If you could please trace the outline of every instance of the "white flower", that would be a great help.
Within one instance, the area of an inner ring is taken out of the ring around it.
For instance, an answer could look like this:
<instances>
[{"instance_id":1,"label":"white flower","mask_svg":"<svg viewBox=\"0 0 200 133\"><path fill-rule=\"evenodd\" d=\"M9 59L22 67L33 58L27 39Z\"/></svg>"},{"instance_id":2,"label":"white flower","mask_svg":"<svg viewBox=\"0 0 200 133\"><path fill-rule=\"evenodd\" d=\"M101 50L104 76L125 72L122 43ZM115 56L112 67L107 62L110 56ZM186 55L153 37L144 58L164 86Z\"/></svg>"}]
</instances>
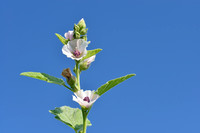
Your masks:
<instances>
[{"instance_id":1,"label":"white flower","mask_svg":"<svg viewBox=\"0 0 200 133\"><path fill-rule=\"evenodd\" d=\"M95 94L95 91L88 90L84 91L82 90L80 90L74 93L76 95L74 96L73 97L73 101L74 101L80 104L80 106L88 108L100 97L99 95Z\"/></svg>"},{"instance_id":2,"label":"white flower","mask_svg":"<svg viewBox=\"0 0 200 133\"><path fill-rule=\"evenodd\" d=\"M65 38L70 40L71 42L71 40L75 38L73 38L74 32L73 31L69 31L64 34Z\"/></svg>"},{"instance_id":3,"label":"white flower","mask_svg":"<svg viewBox=\"0 0 200 133\"><path fill-rule=\"evenodd\" d=\"M63 54L65 54L68 58L72 58L73 59L78 60L82 59L82 57L86 56L87 52L86 47L88 46L88 42L83 39L75 39L73 40L68 42L68 44L63 46L62 50Z\"/></svg>"}]
</instances>

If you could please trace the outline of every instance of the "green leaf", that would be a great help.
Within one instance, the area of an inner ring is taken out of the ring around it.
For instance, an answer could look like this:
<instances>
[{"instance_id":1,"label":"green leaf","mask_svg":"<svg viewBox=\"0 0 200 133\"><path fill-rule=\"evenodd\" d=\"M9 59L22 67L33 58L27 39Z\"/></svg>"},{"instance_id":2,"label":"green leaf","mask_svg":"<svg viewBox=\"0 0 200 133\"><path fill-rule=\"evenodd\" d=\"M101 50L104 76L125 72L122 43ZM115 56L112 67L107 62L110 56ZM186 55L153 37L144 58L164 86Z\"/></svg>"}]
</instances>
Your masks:
<instances>
[{"instance_id":1,"label":"green leaf","mask_svg":"<svg viewBox=\"0 0 200 133\"><path fill-rule=\"evenodd\" d=\"M63 106L61 107L55 108L55 110L50 110L49 112L55 115L55 118L59 120L72 128L77 131L80 130L82 130L83 126L83 121L82 112L81 110L77 108L72 108L67 106ZM87 120L87 126L91 126L92 125L88 119Z\"/></svg>"},{"instance_id":2,"label":"green leaf","mask_svg":"<svg viewBox=\"0 0 200 133\"><path fill-rule=\"evenodd\" d=\"M118 78L108 81L108 82L97 89L96 94L100 95L100 96L115 86L119 84L124 81L133 76L135 76L135 74L128 74L128 75Z\"/></svg>"},{"instance_id":3,"label":"green leaf","mask_svg":"<svg viewBox=\"0 0 200 133\"><path fill-rule=\"evenodd\" d=\"M64 38L64 37L57 33L55 33L55 34L61 42L65 45L67 45L68 41L68 40Z\"/></svg>"},{"instance_id":4,"label":"green leaf","mask_svg":"<svg viewBox=\"0 0 200 133\"><path fill-rule=\"evenodd\" d=\"M36 72L24 72L19 75L21 75L33 78L38 79L51 83L62 85L66 84L65 83L62 79L54 77L44 73Z\"/></svg>"},{"instance_id":5,"label":"green leaf","mask_svg":"<svg viewBox=\"0 0 200 133\"><path fill-rule=\"evenodd\" d=\"M81 59L82 61L94 55L95 55L101 51L103 49L96 49L92 50L88 50L87 52L87 55Z\"/></svg>"}]
</instances>

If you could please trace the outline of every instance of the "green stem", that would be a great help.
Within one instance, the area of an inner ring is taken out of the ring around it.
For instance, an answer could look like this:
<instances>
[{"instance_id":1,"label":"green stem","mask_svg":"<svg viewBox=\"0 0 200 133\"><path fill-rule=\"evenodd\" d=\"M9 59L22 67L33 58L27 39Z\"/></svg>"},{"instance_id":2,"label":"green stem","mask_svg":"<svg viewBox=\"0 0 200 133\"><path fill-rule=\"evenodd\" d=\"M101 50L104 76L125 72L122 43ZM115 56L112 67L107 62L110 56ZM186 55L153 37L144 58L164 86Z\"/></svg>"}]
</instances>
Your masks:
<instances>
[{"instance_id":1,"label":"green stem","mask_svg":"<svg viewBox=\"0 0 200 133\"><path fill-rule=\"evenodd\" d=\"M72 91L73 91L73 89L64 84L62 85L67 88Z\"/></svg>"},{"instance_id":2,"label":"green stem","mask_svg":"<svg viewBox=\"0 0 200 133\"><path fill-rule=\"evenodd\" d=\"M78 90L80 90L80 72L79 65L79 61L76 61L76 70L77 84Z\"/></svg>"},{"instance_id":3,"label":"green stem","mask_svg":"<svg viewBox=\"0 0 200 133\"><path fill-rule=\"evenodd\" d=\"M87 116L89 112L86 112L88 111L82 108L83 122L83 133L86 133L87 123Z\"/></svg>"},{"instance_id":4,"label":"green stem","mask_svg":"<svg viewBox=\"0 0 200 133\"><path fill-rule=\"evenodd\" d=\"M86 133L87 125L87 117L91 109L91 107L87 109L83 108L80 109L82 109L83 121L83 133Z\"/></svg>"}]
</instances>

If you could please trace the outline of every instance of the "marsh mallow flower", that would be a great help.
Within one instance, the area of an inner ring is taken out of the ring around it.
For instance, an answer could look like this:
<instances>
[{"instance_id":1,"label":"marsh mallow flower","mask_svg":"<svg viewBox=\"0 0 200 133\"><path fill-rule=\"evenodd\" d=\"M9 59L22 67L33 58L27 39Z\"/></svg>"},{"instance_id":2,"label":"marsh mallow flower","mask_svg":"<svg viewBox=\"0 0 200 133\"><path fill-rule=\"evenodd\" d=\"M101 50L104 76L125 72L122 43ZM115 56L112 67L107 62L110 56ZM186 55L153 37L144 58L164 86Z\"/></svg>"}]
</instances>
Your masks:
<instances>
[{"instance_id":1,"label":"marsh mallow flower","mask_svg":"<svg viewBox=\"0 0 200 133\"><path fill-rule=\"evenodd\" d=\"M65 54L68 58L72 58L73 59L78 60L82 59L82 57L86 56L87 52L86 47L88 46L88 42L82 39L75 39L73 40L68 42L68 44L63 46L62 50L63 54Z\"/></svg>"},{"instance_id":2,"label":"marsh mallow flower","mask_svg":"<svg viewBox=\"0 0 200 133\"><path fill-rule=\"evenodd\" d=\"M87 70L90 66L90 65L95 59L96 55L94 55L86 59L80 63L80 69L83 70Z\"/></svg>"},{"instance_id":3,"label":"marsh mallow flower","mask_svg":"<svg viewBox=\"0 0 200 133\"><path fill-rule=\"evenodd\" d=\"M73 31L69 31L64 34L65 38L70 40L70 41L74 39L73 37L74 33Z\"/></svg>"},{"instance_id":4,"label":"marsh mallow flower","mask_svg":"<svg viewBox=\"0 0 200 133\"><path fill-rule=\"evenodd\" d=\"M92 106L95 101L100 97L99 95L95 94L95 91L88 90L84 91L82 90L80 90L74 93L76 95L74 96L73 97L73 101L77 102L82 107L88 108Z\"/></svg>"}]
</instances>

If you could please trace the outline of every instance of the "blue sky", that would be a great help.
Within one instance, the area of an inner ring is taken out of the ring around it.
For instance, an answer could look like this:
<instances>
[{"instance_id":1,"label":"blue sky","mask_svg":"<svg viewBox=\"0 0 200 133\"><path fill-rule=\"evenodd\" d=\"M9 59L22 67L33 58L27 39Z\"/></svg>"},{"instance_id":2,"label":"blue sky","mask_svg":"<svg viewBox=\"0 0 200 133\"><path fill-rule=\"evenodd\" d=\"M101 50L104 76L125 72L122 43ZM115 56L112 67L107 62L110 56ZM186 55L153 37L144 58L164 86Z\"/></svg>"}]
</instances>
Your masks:
<instances>
[{"instance_id":1,"label":"blue sky","mask_svg":"<svg viewBox=\"0 0 200 133\"><path fill-rule=\"evenodd\" d=\"M48 110L65 105L73 107L79 107L78 104L72 101L72 93L63 87L26 77L19 76L20 73L26 71L34 71L47 73L54 76L62 78L61 73L63 69L68 67L73 68L74 62L61 53L62 44L57 38L54 33L63 34L73 28L73 24L84 18L88 28L88 39L92 42L87 49L103 48L102 52L98 54L96 60L92 65L89 70L82 73L81 78L81 84L83 89L96 89L107 81L130 73L136 73L137 75L114 88L102 96L94 105L89 116L93 126L88 128L88 133L93 133L112 132L118 133L122 132L141 133L200 133L200 77L200 51L200 19L199 15L200 11L200 1L196 0L125 0L121 1L107 0L96 1L92 0L75 0L71 1L65 0L36 0L32 1L22 0L7 0L0 3L0 14L1 18L0 25L0 43L1 75L0 104L1 106L0 133L45 133L66 132L70 133L74 131L55 119L53 115L48 112Z\"/></svg>"}]
</instances>

